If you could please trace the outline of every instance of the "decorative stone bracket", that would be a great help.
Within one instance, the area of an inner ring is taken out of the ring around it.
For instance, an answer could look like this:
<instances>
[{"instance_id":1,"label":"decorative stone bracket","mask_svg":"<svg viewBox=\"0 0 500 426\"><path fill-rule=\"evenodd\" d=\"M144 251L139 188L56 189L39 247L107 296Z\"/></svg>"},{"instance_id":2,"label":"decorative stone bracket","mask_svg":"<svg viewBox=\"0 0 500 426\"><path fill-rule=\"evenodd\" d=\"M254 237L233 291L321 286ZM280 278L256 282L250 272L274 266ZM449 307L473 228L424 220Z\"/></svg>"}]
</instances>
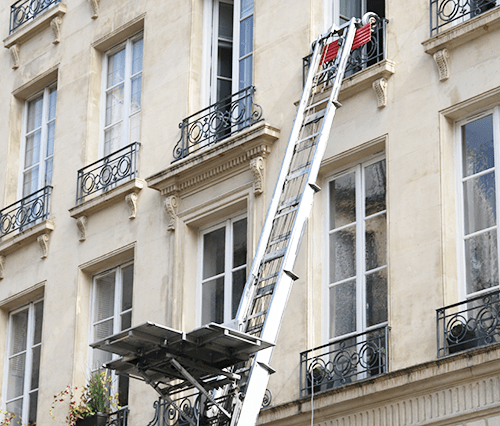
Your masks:
<instances>
[{"instance_id":1,"label":"decorative stone bracket","mask_svg":"<svg viewBox=\"0 0 500 426\"><path fill-rule=\"evenodd\" d=\"M387 79L382 77L376 80L372 83L372 86L376 94L377 100L377 104L378 108L382 108L386 106L387 104L387 86L388 82Z\"/></svg>"},{"instance_id":2,"label":"decorative stone bracket","mask_svg":"<svg viewBox=\"0 0 500 426\"><path fill-rule=\"evenodd\" d=\"M252 172L254 180L254 194L258 195L263 193L264 183L264 165L265 161L264 157L260 156L259 157L253 158L250 162L250 168Z\"/></svg>"},{"instance_id":3,"label":"decorative stone bracket","mask_svg":"<svg viewBox=\"0 0 500 426\"><path fill-rule=\"evenodd\" d=\"M440 81L444 81L448 79L450 75L450 71L449 62L450 55L448 49L445 48L438 51L433 54L433 58L436 64L438 71Z\"/></svg>"},{"instance_id":4,"label":"decorative stone bracket","mask_svg":"<svg viewBox=\"0 0 500 426\"><path fill-rule=\"evenodd\" d=\"M38 243L39 242L42 253L41 255L41 259L45 259L46 258L48 254L49 240L49 234L41 234L37 239Z\"/></svg>"},{"instance_id":5,"label":"decorative stone bracket","mask_svg":"<svg viewBox=\"0 0 500 426\"><path fill-rule=\"evenodd\" d=\"M5 260L5 256L1 255L0 256L0 280L4 278L4 274Z\"/></svg>"},{"instance_id":6,"label":"decorative stone bracket","mask_svg":"<svg viewBox=\"0 0 500 426\"><path fill-rule=\"evenodd\" d=\"M76 224L80 233L79 240L81 242L85 241L87 236L87 229L88 217L97 212L124 200L128 208L129 219L135 219L137 215L137 208L138 194L146 185L145 181L139 178L135 178L96 196L68 210L71 216L76 220Z\"/></svg>"},{"instance_id":7,"label":"decorative stone bracket","mask_svg":"<svg viewBox=\"0 0 500 426\"><path fill-rule=\"evenodd\" d=\"M61 30L62 18L65 14L67 9L66 4L62 3L58 3L39 14L31 21L24 23L5 39L3 41L5 48L9 49L12 60L12 68L15 69L19 68L20 64L20 55L21 45L35 36L41 31L49 27L52 29L54 35L53 44L58 44L61 40Z\"/></svg>"},{"instance_id":8,"label":"decorative stone bracket","mask_svg":"<svg viewBox=\"0 0 500 426\"><path fill-rule=\"evenodd\" d=\"M166 211L169 218L169 222L167 228L168 231L175 231L175 227L177 215L178 200L176 195L172 195L170 196L165 198L164 206Z\"/></svg>"},{"instance_id":9,"label":"decorative stone bracket","mask_svg":"<svg viewBox=\"0 0 500 426\"><path fill-rule=\"evenodd\" d=\"M99 0L89 0L90 6L92 10L92 14L91 18L93 19L97 19L99 15Z\"/></svg>"}]
</instances>

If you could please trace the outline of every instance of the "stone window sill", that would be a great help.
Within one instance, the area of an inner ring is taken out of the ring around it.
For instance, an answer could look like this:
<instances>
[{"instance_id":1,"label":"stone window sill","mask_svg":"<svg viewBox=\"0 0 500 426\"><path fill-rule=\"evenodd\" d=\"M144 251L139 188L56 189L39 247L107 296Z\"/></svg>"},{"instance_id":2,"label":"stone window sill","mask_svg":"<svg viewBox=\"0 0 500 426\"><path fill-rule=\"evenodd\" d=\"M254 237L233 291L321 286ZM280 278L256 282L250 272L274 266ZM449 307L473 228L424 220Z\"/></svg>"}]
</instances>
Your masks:
<instances>
[{"instance_id":1,"label":"stone window sill","mask_svg":"<svg viewBox=\"0 0 500 426\"><path fill-rule=\"evenodd\" d=\"M4 264L6 256L15 252L26 246L36 240L38 240L42 251L41 258L44 259L47 255L49 238L49 234L55 229L55 225L53 221L47 219L39 223L34 225L23 231L4 237L2 241L0 241L0 279L4 278Z\"/></svg>"},{"instance_id":2,"label":"stone window sill","mask_svg":"<svg viewBox=\"0 0 500 426\"><path fill-rule=\"evenodd\" d=\"M201 150L180 160L164 170L146 179L148 186L161 192L165 199L165 207L170 221L167 229L171 231L175 230L175 226L177 203L177 197L180 193L184 197L228 179L235 174L250 170L253 177L253 194L261 194L264 189L264 178L265 160L270 152L272 144L279 138L280 130L264 122L260 122L218 143Z\"/></svg>"},{"instance_id":3,"label":"stone window sill","mask_svg":"<svg viewBox=\"0 0 500 426\"><path fill-rule=\"evenodd\" d=\"M500 28L500 7L497 7L480 15L455 26L422 42L425 52L432 55L443 49L452 49L479 37L495 29Z\"/></svg>"},{"instance_id":4,"label":"stone window sill","mask_svg":"<svg viewBox=\"0 0 500 426\"><path fill-rule=\"evenodd\" d=\"M34 18L33 20L24 24L14 31L15 32L3 40L4 46L5 48L9 48L15 45L21 45L51 25L51 21L56 17L61 17L65 14L67 9L66 5L62 3L58 3Z\"/></svg>"},{"instance_id":5,"label":"stone window sill","mask_svg":"<svg viewBox=\"0 0 500 426\"><path fill-rule=\"evenodd\" d=\"M80 231L80 241L85 241L86 237L86 226L88 217L119 202L124 199L127 203L129 210L129 219L135 219L137 212L137 201L138 193L147 185L143 179L135 178L96 196L70 209L69 208L70 216L77 220L77 225Z\"/></svg>"}]
</instances>

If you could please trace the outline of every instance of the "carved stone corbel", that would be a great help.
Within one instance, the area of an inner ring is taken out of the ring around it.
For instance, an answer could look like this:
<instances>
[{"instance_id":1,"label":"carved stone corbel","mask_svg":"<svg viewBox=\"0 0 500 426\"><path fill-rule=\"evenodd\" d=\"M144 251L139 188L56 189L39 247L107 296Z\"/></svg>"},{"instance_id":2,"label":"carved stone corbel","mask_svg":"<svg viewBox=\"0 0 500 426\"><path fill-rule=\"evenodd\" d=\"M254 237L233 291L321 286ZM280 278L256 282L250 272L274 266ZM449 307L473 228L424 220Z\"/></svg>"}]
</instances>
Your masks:
<instances>
[{"instance_id":1,"label":"carved stone corbel","mask_svg":"<svg viewBox=\"0 0 500 426\"><path fill-rule=\"evenodd\" d=\"M41 234L37 239L37 240L40 245L42 253L41 255L41 259L45 259L47 257L48 253L49 239L49 235L47 234Z\"/></svg>"},{"instance_id":2,"label":"carved stone corbel","mask_svg":"<svg viewBox=\"0 0 500 426\"><path fill-rule=\"evenodd\" d=\"M4 273L5 257L4 255L0 255L0 280L4 278Z\"/></svg>"},{"instance_id":3,"label":"carved stone corbel","mask_svg":"<svg viewBox=\"0 0 500 426\"><path fill-rule=\"evenodd\" d=\"M94 19L98 18L99 12L99 0L89 0L90 5L92 10L92 14L91 18Z\"/></svg>"},{"instance_id":4,"label":"carved stone corbel","mask_svg":"<svg viewBox=\"0 0 500 426\"><path fill-rule=\"evenodd\" d=\"M177 198L175 195L173 195L166 198L164 204L165 209L169 217L169 223L167 229L169 231L175 231L175 226L177 215L177 209L178 205Z\"/></svg>"},{"instance_id":5,"label":"carved stone corbel","mask_svg":"<svg viewBox=\"0 0 500 426\"><path fill-rule=\"evenodd\" d=\"M54 44L58 44L60 41L60 28L62 21L61 17L57 16L51 20L50 25L53 31L54 35L53 45Z\"/></svg>"},{"instance_id":6,"label":"carved stone corbel","mask_svg":"<svg viewBox=\"0 0 500 426\"><path fill-rule=\"evenodd\" d=\"M264 158L260 156L259 157L253 158L250 162L250 168L253 175L254 183L254 194L262 194L264 185Z\"/></svg>"},{"instance_id":7,"label":"carved stone corbel","mask_svg":"<svg viewBox=\"0 0 500 426\"><path fill-rule=\"evenodd\" d=\"M125 199L127 203L129 210L130 216L129 214L129 219L134 219L136 218L137 210L137 204L138 194L136 193L131 193L127 195L126 195Z\"/></svg>"},{"instance_id":8,"label":"carved stone corbel","mask_svg":"<svg viewBox=\"0 0 500 426\"><path fill-rule=\"evenodd\" d=\"M382 77L376 80L372 83L372 86L375 92L377 99L377 104L378 108L382 108L386 106L387 104L387 79Z\"/></svg>"},{"instance_id":9,"label":"carved stone corbel","mask_svg":"<svg viewBox=\"0 0 500 426\"><path fill-rule=\"evenodd\" d=\"M450 56L449 51L445 48L434 53L433 58L437 66L440 81L448 80L450 71L449 64L449 60Z\"/></svg>"},{"instance_id":10,"label":"carved stone corbel","mask_svg":"<svg viewBox=\"0 0 500 426\"><path fill-rule=\"evenodd\" d=\"M13 44L9 49L12 58L13 64L12 69L16 69L19 67L20 61L20 52L19 45L17 44Z\"/></svg>"},{"instance_id":11,"label":"carved stone corbel","mask_svg":"<svg viewBox=\"0 0 500 426\"><path fill-rule=\"evenodd\" d=\"M80 232L80 236L79 241L82 242L86 240L86 232L87 220L87 216L81 216L77 218L76 223L78 228Z\"/></svg>"}]
</instances>

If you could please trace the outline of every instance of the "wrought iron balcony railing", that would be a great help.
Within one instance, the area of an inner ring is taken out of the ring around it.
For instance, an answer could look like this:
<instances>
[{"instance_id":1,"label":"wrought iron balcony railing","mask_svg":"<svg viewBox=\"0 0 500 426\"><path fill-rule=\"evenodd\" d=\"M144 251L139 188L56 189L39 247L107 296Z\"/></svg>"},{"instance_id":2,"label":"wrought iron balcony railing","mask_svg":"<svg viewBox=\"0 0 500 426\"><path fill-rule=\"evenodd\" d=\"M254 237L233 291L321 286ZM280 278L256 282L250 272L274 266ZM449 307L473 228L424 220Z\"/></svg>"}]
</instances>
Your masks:
<instances>
[{"instance_id":1,"label":"wrought iron balcony railing","mask_svg":"<svg viewBox=\"0 0 500 426\"><path fill-rule=\"evenodd\" d=\"M437 310L437 337L438 357L441 357L473 348L486 345L500 342L500 291L494 291L474 298L438 309Z\"/></svg>"},{"instance_id":2,"label":"wrought iron balcony railing","mask_svg":"<svg viewBox=\"0 0 500 426\"><path fill-rule=\"evenodd\" d=\"M350 55L345 72L345 77L349 77L358 72L385 59L386 59L386 26L389 21L384 18L378 18L372 25L372 30L371 39L367 44L356 49ZM328 71L323 74L318 85L330 82L334 77L336 73L336 68L332 66L332 62L328 62L322 65ZM303 84L305 84L312 54L303 58Z\"/></svg>"},{"instance_id":3,"label":"wrought iron balcony railing","mask_svg":"<svg viewBox=\"0 0 500 426\"><path fill-rule=\"evenodd\" d=\"M495 7L499 4L498 0L430 0L430 33L431 37L436 35L452 27L452 26L465 21L481 14Z\"/></svg>"},{"instance_id":4,"label":"wrought iron balcony railing","mask_svg":"<svg viewBox=\"0 0 500 426\"><path fill-rule=\"evenodd\" d=\"M127 420L129 411L128 407L123 407L118 410L110 414L109 417L108 421L106 425L109 426L127 426Z\"/></svg>"},{"instance_id":5,"label":"wrought iron balcony railing","mask_svg":"<svg viewBox=\"0 0 500 426\"><path fill-rule=\"evenodd\" d=\"M28 228L38 222L48 218L50 210L50 197L52 186L47 186L41 189L1 210L0 211L0 238L16 231L22 231Z\"/></svg>"},{"instance_id":6,"label":"wrought iron balcony railing","mask_svg":"<svg viewBox=\"0 0 500 426\"><path fill-rule=\"evenodd\" d=\"M136 142L116 151L101 159L83 168L78 171L76 205L82 203L89 195L100 192L104 192L112 188L117 184L122 181L133 179L137 176L137 170L138 154L140 143Z\"/></svg>"},{"instance_id":7,"label":"wrought iron balcony railing","mask_svg":"<svg viewBox=\"0 0 500 426\"><path fill-rule=\"evenodd\" d=\"M301 353L300 358L300 396L305 396L347 384L360 379L371 377L388 372L388 325L367 332L354 335L348 338L327 344Z\"/></svg>"},{"instance_id":8,"label":"wrought iron balcony railing","mask_svg":"<svg viewBox=\"0 0 500 426\"><path fill-rule=\"evenodd\" d=\"M62 0L19 0L11 6L10 21L10 29L9 34L11 34L20 26L29 21L33 19L47 9L52 5L60 2Z\"/></svg>"},{"instance_id":9,"label":"wrought iron balcony railing","mask_svg":"<svg viewBox=\"0 0 500 426\"><path fill-rule=\"evenodd\" d=\"M256 90L254 86L250 86L184 119L179 125L181 132L181 136L173 151L174 162L183 158L207 146L212 145L262 120L262 108L254 102L254 94Z\"/></svg>"}]
</instances>

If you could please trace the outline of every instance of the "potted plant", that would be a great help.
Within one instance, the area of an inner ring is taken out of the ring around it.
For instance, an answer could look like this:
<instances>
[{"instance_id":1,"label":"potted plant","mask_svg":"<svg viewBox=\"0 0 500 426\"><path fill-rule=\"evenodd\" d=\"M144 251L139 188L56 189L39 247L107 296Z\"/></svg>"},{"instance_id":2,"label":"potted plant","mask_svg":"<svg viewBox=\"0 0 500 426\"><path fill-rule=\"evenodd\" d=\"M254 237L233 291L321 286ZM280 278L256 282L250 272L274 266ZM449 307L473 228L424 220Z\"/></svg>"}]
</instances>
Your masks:
<instances>
[{"instance_id":1,"label":"potted plant","mask_svg":"<svg viewBox=\"0 0 500 426\"><path fill-rule=\"evenodd\" d=\"M2 410L0 410L0 414L3 415L3 419L0 423L0 426L7 426L11 425L12 420L17 416L14 413Z\"/></svg>"},{"instance_id":2,"label":"potted plant","mask_svg":"<svg viewBox=\"0 0 500 426\"><path fill-rule=\"evenodd\" d=\"M68 386L62 391L55 395L50 411L51 416L55 419L53 412L56 402L62 402L69 398L68 413L66 417L66 423L71 426L106 426L109 414L119 408L117 403L118 399L118 394L112 395L111 392L112 385L110 375L100 369L93 373L88 381L87 385L83 387L78 404L75 392L79 389Z\"/></svg>"}]
</instances>

